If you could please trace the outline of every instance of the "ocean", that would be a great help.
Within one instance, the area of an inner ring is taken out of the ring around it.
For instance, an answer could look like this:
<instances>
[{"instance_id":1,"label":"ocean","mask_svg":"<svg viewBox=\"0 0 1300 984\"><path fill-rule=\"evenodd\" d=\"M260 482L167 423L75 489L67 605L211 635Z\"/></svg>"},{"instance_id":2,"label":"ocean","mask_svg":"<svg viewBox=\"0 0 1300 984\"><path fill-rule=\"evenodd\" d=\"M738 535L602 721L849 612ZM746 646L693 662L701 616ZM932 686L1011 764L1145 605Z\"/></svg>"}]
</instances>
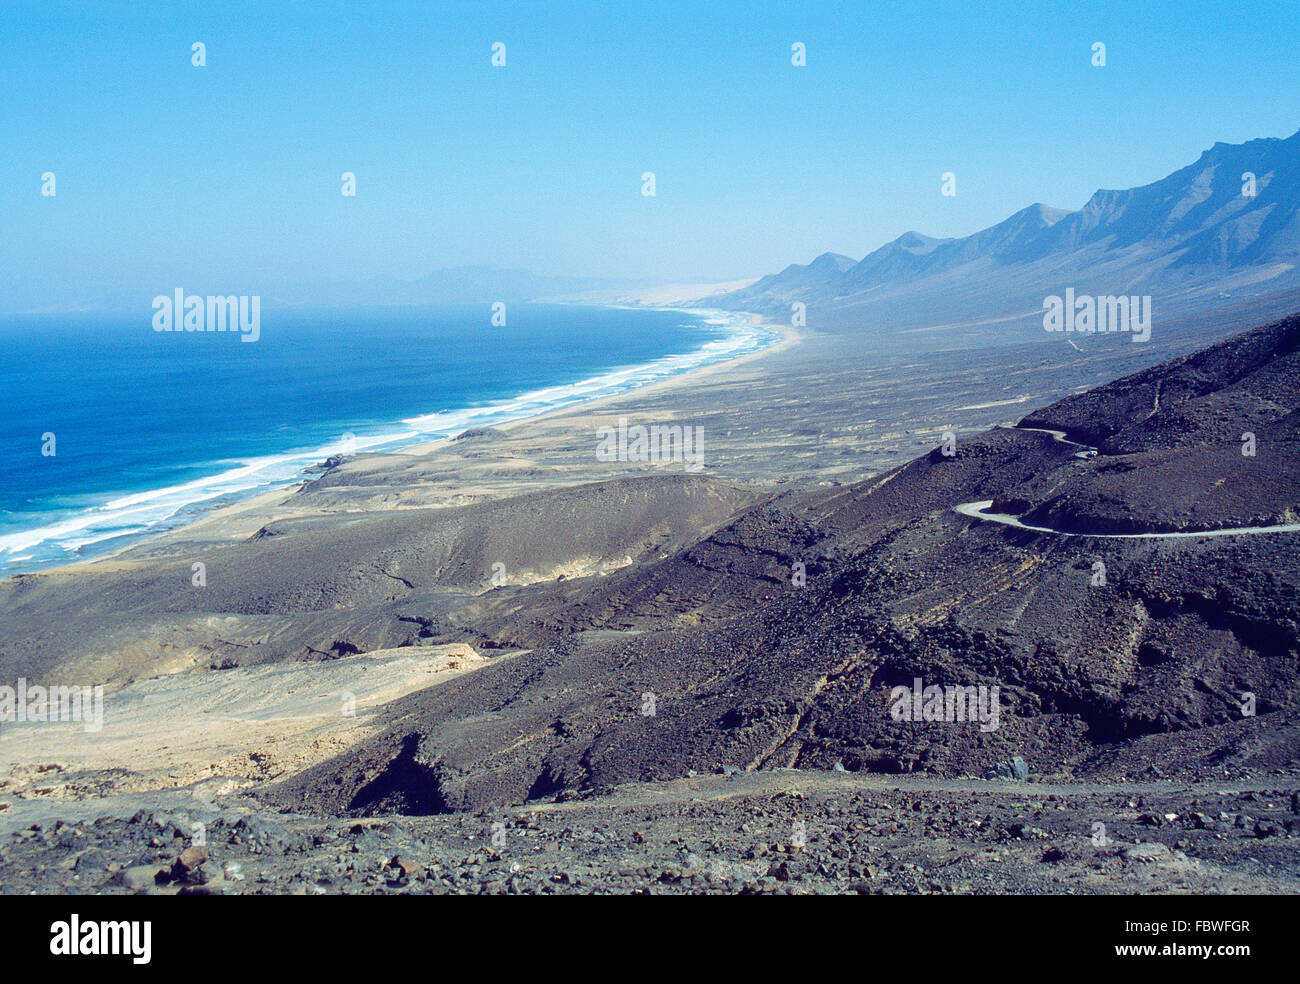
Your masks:
<instances>
[{"instance_id":1,"label":"ocean","mask_svg":"<svg viewBox=\"0 0 1300 984\"><path fill-rule=\"evenodd\" d=\"M493 327L488 304L319 312L262 310L260 339L247 345L238 333L155 332L145 315L74 314L0 318L0 449L0 575L33 571L99 555L193 520L204 511L298 481L305 468L339 452L394 450L628 390L766 347L779 338L773 330L752 326L744 316L715 312L513 304L504 327Z\"/></svg>"}]
</instances>

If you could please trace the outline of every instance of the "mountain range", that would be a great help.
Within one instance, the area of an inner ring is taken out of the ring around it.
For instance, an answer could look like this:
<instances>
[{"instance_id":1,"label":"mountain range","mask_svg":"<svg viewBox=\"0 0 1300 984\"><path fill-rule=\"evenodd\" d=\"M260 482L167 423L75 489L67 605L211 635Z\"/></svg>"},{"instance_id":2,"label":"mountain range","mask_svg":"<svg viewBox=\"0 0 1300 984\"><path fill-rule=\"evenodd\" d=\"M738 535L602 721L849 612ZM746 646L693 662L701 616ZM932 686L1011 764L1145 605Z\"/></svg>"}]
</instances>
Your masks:
<instances>
[{"instance_id":1,"label":"mountain range","mask_svg":"<svg viewBox=\"0 0 1300 984\"><path fill-rule=\"evenodd\" d=\"M792 265L712 303L728 308L757 311L788 320L795 301L807 305L808 325L835 328L886 317L895 325L987 324L989 318L1036 323L1043 298L1072 285L1079 293L1152 294L1158 311L1184 310L1220 296L1249 297L1296 285L1300 255L1300 131L1287 138L1255 139L1239 145L1216 143L1195 162L1154 183L1126 190L1098 190L1080 210L1068 211L1035 203L1000 223L966 237L938 239L911 230L859 260L829 252L804 265Z\"/></svg>"}]
</instances>

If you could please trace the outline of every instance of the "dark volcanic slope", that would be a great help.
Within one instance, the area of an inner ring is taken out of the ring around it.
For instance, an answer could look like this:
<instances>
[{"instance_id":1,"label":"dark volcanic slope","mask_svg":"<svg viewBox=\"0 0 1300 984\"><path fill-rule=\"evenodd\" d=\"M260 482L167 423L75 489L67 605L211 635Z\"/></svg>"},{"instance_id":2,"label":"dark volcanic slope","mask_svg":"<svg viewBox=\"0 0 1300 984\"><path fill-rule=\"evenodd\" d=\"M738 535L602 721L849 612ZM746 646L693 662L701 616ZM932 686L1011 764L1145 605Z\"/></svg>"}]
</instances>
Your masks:
<instances>
[{"instance_id":1,"label":"dark volcanic slope","mask_svg":"<svg viewBox=\"0 0 1300 984\"><path fill-rule=\"evenodd\" d=\"M1032 525L1092 532L1139 532L1155 530L1203 529L1294 522L1300 502L1300 417L1296 411L1300 376L1300 317L1291 317L1202 351L1065 400L1027 416L1019 426L1065 430L1072 439L1098 446L1100 454L1069 469L1040 476L997 497L995 508L1016 513ZM1253 448L1247 447L1247 435L1253 435Z\"/></svg>"},{"instance_id":2,"label":"dark volcanic slope","mask_svg":"<svg viewBox=\"0 0 1300 984\"><path fill-rule=\"evenodd\" d=\"M1031 415L1024 423L1093 438L1104 454L1085 462L1048 434L1000 428L962 442L954 459L934 453L867 482L814 494L796 493L750 507L697 543L606 577L535 586L478 598L457 617L500 642L540 647L392 705L386 734L269 792L280 806L341 812L436 812L476 808L732 766L744 770L781 766L977 775L1017 754L1036 772L1055 776L1128 774L1155 764L1167 771L1295 765L1299 745L1298 533L1124 540L1030 532L955 514L952 505L989 499L1017 502L1029 517L1120 522L1142 526L1158 529L1235 525L1290 515L1295 507L1293 456L1300 381L1295 369L1296 318ZM998 686L1000 721L988 732L969 722L899 722L890 717L889 691L920 676L926 685ZM1253 428L1262 449L1240 474L1227 468L1221 444L1240 452L1239 434ZM792 582L793 564L806 565L807 583ZM1243 714L1243 693L1252 695L1255 715ZM1108 484L1109 466L1125 481Z\"/></svg>"}]
</instances>

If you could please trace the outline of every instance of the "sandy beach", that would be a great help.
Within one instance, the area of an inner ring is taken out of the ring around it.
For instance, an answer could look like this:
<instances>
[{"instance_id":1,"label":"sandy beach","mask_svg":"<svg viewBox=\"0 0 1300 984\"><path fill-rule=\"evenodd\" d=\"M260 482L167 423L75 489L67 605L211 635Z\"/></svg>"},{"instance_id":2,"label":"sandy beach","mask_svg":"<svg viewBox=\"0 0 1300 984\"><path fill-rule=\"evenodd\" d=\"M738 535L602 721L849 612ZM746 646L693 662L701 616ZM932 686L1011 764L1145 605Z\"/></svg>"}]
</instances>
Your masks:
<instances>
[{"instance_id":1,"label":"sandy beach","mask_svg":"<svg viewBox=\"0 0 1300 984\"><path fill-rule=\"evenodd\" d=\"M1267 447L1294 440L1277 407L1291 400L1289 323L1213 349L1193 368L1162 362L1152 382L1109 382L1228 330L1231 319L1193 323L1160 348L1051 345L1039 337L992 347L917 348L905 334L783 330L779 345L625 394L395 452L337 457L298 484L211 512L193 523L96 560L0 581L0 635L7 674L36 683L104 685L104 729L22 722L0 725L0 833L96 809L125 823L141 809L245 827L287 809L317 833L330 817L435 814L462 818L491 806L521 824L538 804L601 791L594 815L657 801L664 782L719 769L762 776L761 796L789 795L803 773L925 773L976 780L1011 761L1061 786L1073 810L1118 796L1151 766L1190 785L1162 793L1172 814L1236 776L1241 792L1220 798L1225 813L1253 796L1281 797L1261 776L1286 764L1298 726L1282 708L1290 684L1270 643L1225 639L1196 607L1170 610L1162 599L1226 565L1252 586L1241 615L1271 640L1290 602L1270 572L1287 569L1293 534L1090 538L1088 530L1180 530L1192 519L1231 530L1284 522L1294 469L1253 472L1221 432L1180 436L1170 449L1124 433L1155 391L1197 402L1201 380L1256 364L1257 383L1224 389L1236 410L1199 416L1229 429L1245 413ZM1007 716L996 734L900 731L869 697L922 673L977 680L993 664L1001 675ZM601 429L622 426L699 428L703 460L610 460L597 453ZM1185 886L1276 886L1243 872L1241 851L1206 842L1217 867L1189 866L1174 853L1130 884L1159 892ZM1053 875L1084 891L1118 884L1147 859L1140 836L1106 860L1074 856ZM1264 681L1266 729L1228 713L1242 673ZM1080 594L1079 579L1099 555L1136 599ZM1172 637L1204 656L1195 681L1161 677ZM1016 523L996 523L956 507L992 502ZM1166 733L1151 717L1195 716L1196 728ZM1046 889L1048 883L1019 875L984 887ZM454 842L463 821L450 819L422 836ZM267 875L281 888L304 876L299 862ZM976 857L980 838L957 825L960 855ZM1020 806L972 787L992 814ZM916 795L944 804L952 791L930 781ZM1082 462L1073 453L1111 440L1107 457ZM722 847L744 875L744 837ZM1120 684L1142 692L1119 705L1104 696ZM1149 484L1127 480L1135 466L1160 477ZM1090 707L1088 724L1059 708ZM917 855L936 872L946 857ZM647 815L648 837L668 833ZM1079 700L1076 679L1097 692Z\"/></svg>"}]
</instances>

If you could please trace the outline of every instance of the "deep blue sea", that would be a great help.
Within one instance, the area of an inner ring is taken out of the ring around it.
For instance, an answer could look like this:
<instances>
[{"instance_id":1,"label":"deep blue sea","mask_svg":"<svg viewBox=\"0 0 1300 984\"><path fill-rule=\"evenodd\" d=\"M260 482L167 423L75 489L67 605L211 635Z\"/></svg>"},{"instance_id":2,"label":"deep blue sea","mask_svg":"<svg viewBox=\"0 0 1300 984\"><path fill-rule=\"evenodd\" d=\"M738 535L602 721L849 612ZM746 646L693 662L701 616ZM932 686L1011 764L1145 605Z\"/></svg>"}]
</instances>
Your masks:
<instances>
[{"instance_id":1,"label":"deep blue sea","mask_svg":"<svg viewBox=\"0 0 1300 984\"><path fill-rule=\"evenodd\" d=\"M287 313L263 307L259 341L243 342L239 333L154 332L148 311L142 316L87 314L0 318L0 575L39 569L108 552L136 539L189 522L203 511L298 480L306 467L345 451L392 450L619 392L763 348L776 340L775 332L750 326L745 318L717 313L511 304L506 327L492 327L488 305ZM42 455L46 433L54 435L54 455Z\"/></svg>"}]
</instances>

